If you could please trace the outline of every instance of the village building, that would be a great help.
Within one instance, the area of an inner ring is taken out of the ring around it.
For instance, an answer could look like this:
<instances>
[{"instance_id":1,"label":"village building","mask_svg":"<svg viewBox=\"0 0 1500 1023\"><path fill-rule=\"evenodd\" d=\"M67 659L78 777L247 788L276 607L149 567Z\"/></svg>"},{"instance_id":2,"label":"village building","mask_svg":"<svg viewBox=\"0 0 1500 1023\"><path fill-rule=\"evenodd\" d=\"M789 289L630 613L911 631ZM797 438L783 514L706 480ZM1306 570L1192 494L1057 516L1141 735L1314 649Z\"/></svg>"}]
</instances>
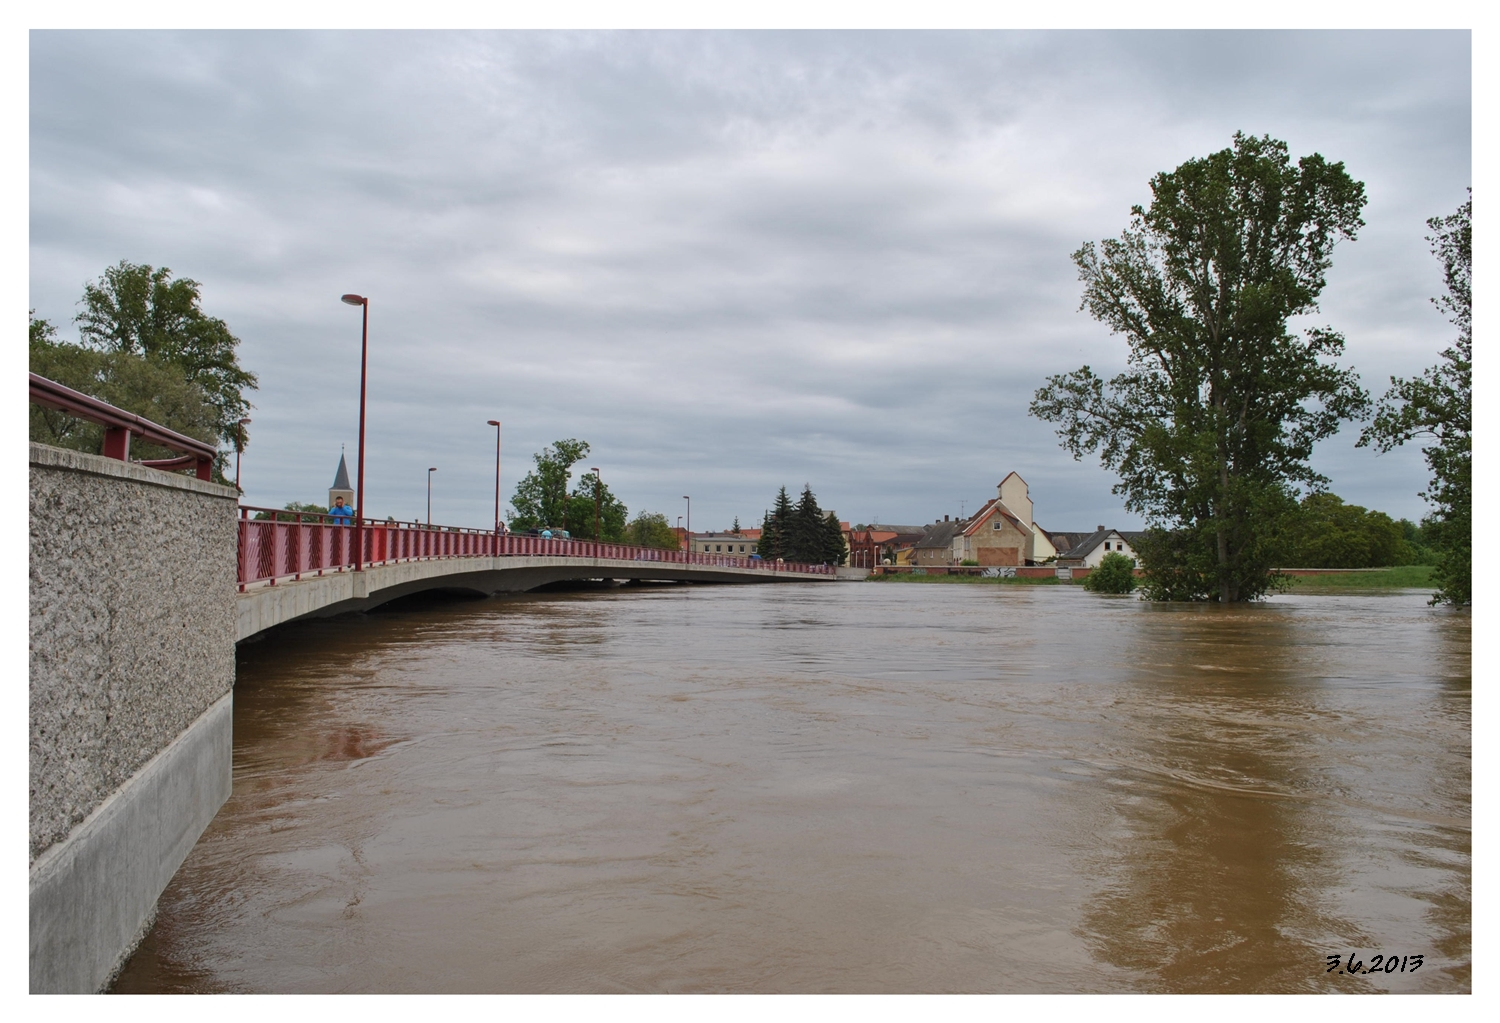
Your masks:
<instances>
[{"instance_id":1,"label":"village building","mask_svg":"<svg viewBox=\"0 0 1500 1023\"><path fill-rule=\"evenodd\" d=\"M913 565L957 565L968 562L985 567L1016 567L1046 561L1056 556L1057 550L1046 532L1035 524L1028 484L1016 473L1011 471L997 487L997 494L967 519L932 524L913 550L911 561Z\"/></svg>"},{"instance_id":2,"label":"village building","mask_svg":"<svg viewBox=\"0 0 1500 1023\"><path fill-rule=\"evenodd\" d=\"M759 540L759 530L754 530L757 535L753 538L747 534L752 531L700 533L691 534L689 538L689 548L693 553L733 555L739 557L748 557L756 552Z\"/></svg>"},{"instance_id":3,"label":"village building","mask_svg":"<svg viewBox=\"0 0 1500 1023\"><path fill-rule=\"evenodd\" d=\"M1107 553L1119 553L1129 557L1138 565L1139 559L1130 541L1143 535L1138 531L1125 532L1107 528L1101 525L1096 530L1077 542L1073 547L1058 555L1056 564L1066 567L1098 567Z\"/></svg>"},{"instance_id":4,"label":"village building","mask_svg":"<svg viewBox=\"0 0 1500 1023\"><path fill-rule=\"evenodd\" d=\"M909 564L912 550L925 534L926 528L918 526L887 524L867 524L846 531L846 542L849 549L848 562L853 567L868 568L884 564Z\"/></svg>"}]
</instances>

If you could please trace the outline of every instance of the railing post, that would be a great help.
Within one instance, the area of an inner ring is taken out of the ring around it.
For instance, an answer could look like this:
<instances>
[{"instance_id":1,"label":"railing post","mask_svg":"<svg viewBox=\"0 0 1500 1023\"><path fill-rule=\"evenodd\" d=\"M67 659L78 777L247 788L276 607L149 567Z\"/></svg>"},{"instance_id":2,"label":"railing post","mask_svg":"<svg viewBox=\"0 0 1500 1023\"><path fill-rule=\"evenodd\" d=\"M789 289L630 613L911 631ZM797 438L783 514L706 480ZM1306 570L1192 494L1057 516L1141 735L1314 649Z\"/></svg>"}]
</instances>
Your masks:
<instances>
[{"instance_id":1,"label":"railing post","mask_svg":"<svg viewBox=\"0 0 1500 1023\"><path fill-rule=\"evenodd\" d=\"M130 431L120 427L107 427L104 432L103 447L103 457L124 461L129 461Z\"/></svg>"},{"instance_id":2,"label":"railing post","mask_svg":"<svg viewBox=\"0 0 1500 1023\"><path fill-rule=\"evenodd\" d=\"M237 524L237 562L238 590L243 593L247 581L246 574L247 519L248 509L241 507L239 520Z\"/></svg>"}]
</instances>

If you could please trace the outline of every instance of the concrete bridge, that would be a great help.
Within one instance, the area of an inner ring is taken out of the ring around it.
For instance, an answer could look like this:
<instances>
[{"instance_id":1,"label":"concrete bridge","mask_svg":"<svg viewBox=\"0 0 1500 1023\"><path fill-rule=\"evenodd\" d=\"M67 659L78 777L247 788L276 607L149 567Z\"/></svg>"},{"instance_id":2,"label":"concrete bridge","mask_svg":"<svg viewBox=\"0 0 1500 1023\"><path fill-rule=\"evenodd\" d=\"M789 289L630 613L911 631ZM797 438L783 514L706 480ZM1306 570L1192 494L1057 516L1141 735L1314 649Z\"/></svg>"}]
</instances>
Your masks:
<instances>
[{"instance_id":1,"label":"concrete bridge","mask_svg":"<svg viewBox=\"0 0 1500 1023\"><path fill-rule=\"evenodd\" d=\"M528 591L551 583L591 580L638 580L723 584L836 581L837 573L833 566L772 562L751 558L391 522L354 526L335 524L328 516L258 510L265 518L249 518L254 509L241 508L238 526L239 592L236 599L236 643L289 621L361 611L422 591L442 591L480 596ZM353 552L362 547L361 569L354 570Z\"/></svg>"},{"instance_id":2,"label":"concrete bridge","mask_svg":"<svg viewBox=\"0 0 1500 1023\"><path fill-rule=\"evenodd\" d=\"M270 628L297 619L329 616L366 610L401 597L427 590L481 596L529 591L551 583L600 579L666 581L723 584L834 581L835 575L788 571L772 572L741 567L662 563L613 558L587 558L556 556L469 557L397 563L285 582L247 587L236 599L236 643Z\"/></svg>"}]
</instances>

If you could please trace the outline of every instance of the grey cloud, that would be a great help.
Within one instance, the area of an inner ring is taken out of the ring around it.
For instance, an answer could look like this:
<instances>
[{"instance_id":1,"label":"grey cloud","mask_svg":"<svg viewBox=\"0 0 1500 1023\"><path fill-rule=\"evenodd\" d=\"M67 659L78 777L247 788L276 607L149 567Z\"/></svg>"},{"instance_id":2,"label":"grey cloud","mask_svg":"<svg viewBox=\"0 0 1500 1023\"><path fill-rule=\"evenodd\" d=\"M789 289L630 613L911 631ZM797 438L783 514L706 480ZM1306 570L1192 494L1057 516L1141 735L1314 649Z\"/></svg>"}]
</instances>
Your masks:
<instances>
[{"instance_id":1,"label":"grey cloud","mask_svg":"<svg viewBox=\"0 0 1500 1023\"><path fill-rule=\"evenodd\" d=\"M1456 208L1470 179L1467 33L631 33L33 32L31 45L32 305L65 323L85 282L121 257L166 266L203 282L205 305L244 338L243 360L262 376L246 469L251 501L276 505L326 490L341 442L354 443L359 323L336 296L353 289L372 295L370 508L411 517L423 506L425 466L441 464L434 514L479 526L491 514L493 435L484 420L504 420L507 495L534 451L565 435L589 439L607 479L633 509L674 510L693 492L696 525L751 521L781 486L807 482L847 519L925 520L981 499L1013 467L1031 481L1041 521L1058 527L1131 522L1098 466L1071 461L1024 409L1042 377L1088 362L1107 372L1123 361L1123 346L1077 310L1079 290L1068 254L1082 242L1119 233L1153 173L1225 145L1236 129L1285 137L1297 155L1317 149L1366 182L1372 199L1361 240L1339 250L1319 317L1350 337L1350 357L1371 387L1431 362L1449 330L1425 300L1439 287L1422 220ZM1318 453L1342 496L1401 515L1420 515L1421 461L1412 451L1377 459L1345 433Z\"/></svg>"}]
</instances>

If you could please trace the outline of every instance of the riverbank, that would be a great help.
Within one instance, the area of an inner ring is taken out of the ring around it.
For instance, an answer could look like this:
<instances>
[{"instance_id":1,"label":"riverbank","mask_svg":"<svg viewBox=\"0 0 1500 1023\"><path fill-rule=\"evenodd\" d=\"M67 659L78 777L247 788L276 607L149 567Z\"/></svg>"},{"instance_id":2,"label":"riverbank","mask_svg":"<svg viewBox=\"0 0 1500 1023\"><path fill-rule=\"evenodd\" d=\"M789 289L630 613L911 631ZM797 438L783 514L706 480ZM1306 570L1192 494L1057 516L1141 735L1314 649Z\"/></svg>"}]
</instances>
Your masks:
<instances>
[{"instance_id":1,"label":"riverbank","mask_svg":"<svg viewBox=\"0 0 1500 1023\"><path fill-rule=\"evenodd\" d=\"M1391 590L1434 587L1432 566L1412 565L1366 570L1325 570L1310 575L1288 574L1288 593L1303 593L1346 592L1358 590ZM865 581L909 583L996 584L1021 585L1058 585L1068 583L1052 576L1040 577L988 577L976 574L921 574L904 572L899 574L872 575ZM1079 571L1071 583L1080 584L1084 573Z\"/></svg>"}]
</instances>

